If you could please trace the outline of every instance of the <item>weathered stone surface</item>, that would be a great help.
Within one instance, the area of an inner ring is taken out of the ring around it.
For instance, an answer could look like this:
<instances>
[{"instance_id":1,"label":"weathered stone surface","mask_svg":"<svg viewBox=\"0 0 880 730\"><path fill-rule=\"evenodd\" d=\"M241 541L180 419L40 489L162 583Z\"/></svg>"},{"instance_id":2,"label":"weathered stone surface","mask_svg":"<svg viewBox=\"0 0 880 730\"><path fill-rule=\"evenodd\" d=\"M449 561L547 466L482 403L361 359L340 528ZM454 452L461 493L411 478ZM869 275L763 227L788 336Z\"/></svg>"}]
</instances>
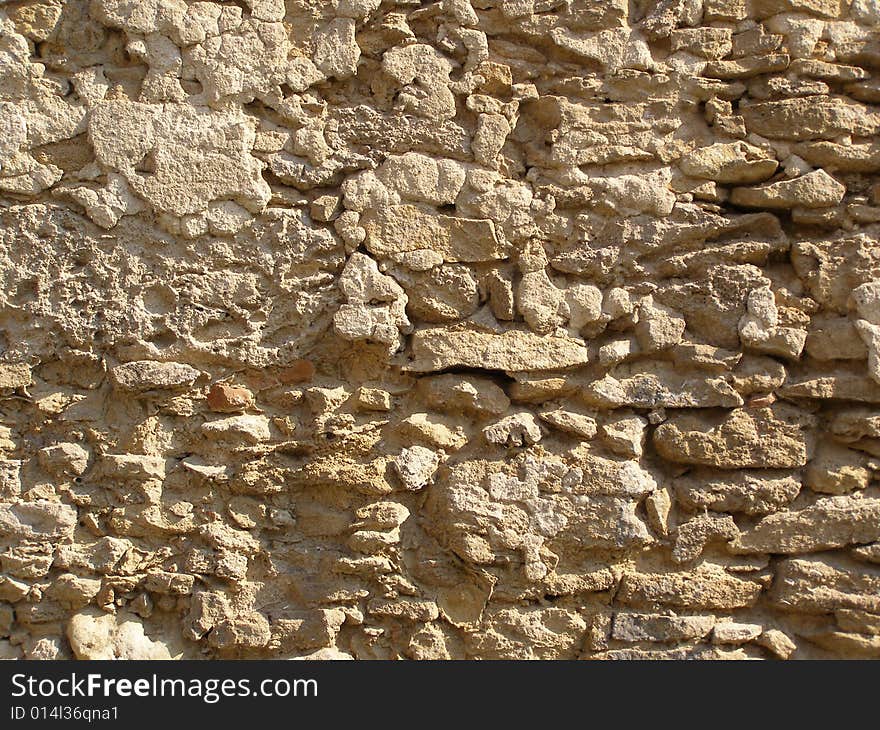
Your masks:
<instances>
[{"instance_id":1,"label":"weathered stone surface","mask_svg":"<svg viewBox=\"0 0 880 730\"><path fill-rule=\"evenodd\" d=\"M739 409L730 412L729 416L718 418L688 414L677 415L657 428L654 434L654 444L659 454L664 458L677 463L694 464L730 469L743 468L793 468L806 464L810 454L809 437L805 430L810 423L805 414L786 407L779 408Z\"/></svg>"},{"instance_id":2,"label":"weathered stone surface","mask_svg":"<svg viewBox=\"0 0 880 730\"><path fill-rule=\"evenodd\" d=\"M866 569L862 566L836 565L819 557L807 558L790 558L780 561L770 598L780 608L807 613L824 613L841 609L852 609L880 613L880 569Z\"/></svg>"},{"instance_id":3,"label":"weathered stone surface","mask_svg":"<svg viewBox=\"0 0 880 730\"><path fill-rule=\"evenodd\" d=\"M580 341L567 337L542 337L531 333L511 330L498 334L469 329L450 329L437 327L420 329L413 334L412 343L413 361L406 367L413 372L427 372L443 370L453 367L465 367L490 370L522 371L545 370L587 364L589 357L588 351Z\"/></svg>"},{"instance_id":4,"label":"weathered stone surface","mask_svg":"<svg viewBox=\"0 0 880 730\"><path fill-rule=\"evenodd\" d=\"M689 408L734 407L742 405L742 398L723 377L684 375L672 364L660 361L648 363L641 361L636 363L619 365L599 379L585 387L581 395L587 404L603 408L633 407L640 408Z\"/></svg>"},{"instance_id":5,"label":"weathered stone surface","mask_svg":"<svg viewBox=\"0 0 880 730\"><path fill-rule=\"evenodd\" d=\"M695 150L682 158L679 164L683 172L694 177L704 178L726 184L743 184L760 182L771 177L778 167L778 162L767 157L763 150L743 142L718 143Z\"/></svg>"},{"instance_id":6,"label":"weathered stone surface","mask_svg":"<svg viewBox=\"0 0 880 730\"><path fill-rule=\"evenodd\" d=\"M683 506L696 511L708 509L720 512L741 512L747 514L766 514L782 509L793 501L800 491L801 485L796 478L784 472L770 471L720 473L698 468L685 477L674 480L676 495Z\"/></svg>"},{"instance_id":7,"label":"weathered stone surface","mask_svg":"<svg viewBox=\"0 0 880 730\"><path fill-rule=\"evenodd\" d=\"M846 188L823 170L819 170L788 181L777 182L754 188L736 188L732 191L730 199L733 204L752 208L793 208L797 207L814 208L822 208L839 204L845 195Z\"/></svg>"},{"instance_id":8,"label":"weathered stone surface","mask_svg":"<svg viewBox=\"0 0 880 730\"><path fill-rule=\"evenodd\" d=\"M136 361L114 367L110 372L111 379L115 387L122 391L133 393L182 389L192 385L201 373L190 366L182 363L170 362Z\"/></svg>"},{"instance_id":9,"label":"weathered stone surface","mask_svg":"<svg viewBox=\"0 0 880 730\"><path fill-rule=\"evenodd\" d=\"M818 139L833 139L843 134L853 134L861 136L869 136L876 133L880 127L880 117L868 107L841 97L806 97L748 105L741 110L748 129L765 137L797 140Z\"/></svg>"},{"instance_id":10,"label":"weathered stone surface","mask_svg":"<svg viewBox=\"0 0 880 730\"><path fill-rule=\"evenodd\" d=\"M499 240L492 220L477 220L434 214L413 205L398 205L389 207L366 219L363 225L367 233L366 246L370 251L378 256L417 251L433 251L447 262L481 262L507 258L510 247Z\"/></svg>"},{"instance_id":11,"label":"weathered stone surface","mask_svg":"<svg viewBox=\"0 0 880 730\"><path fill-rule=\"evenodd\" d=\"M876 0L404 0L0 1L0 657L34 659L804 659L879 657L880 464L880 7Z\"/></svg>"},{"instance_id":12,"label":"weathered stone surface","mask_svg":"<svg viewBox=\"0 0 880 730\"><path fill-rule=\"evenodd\" d=\"M747 553L770 553L793 554L814 552L854 544L870 542L880 538L880 501L868 498L862 499L855 497L840 496L820 499L813 505L797 510L784 511L765 517L751 529L743 532L734 545L735 550Z\"/></svg>"},{"instance_id":13,"label":"weathered stone surface","mask_svg":"<svg viewBox=\"0 0 880 730\"><path fill-rule=\"evenodd\" d=\"M24 363L14 363L10 364L4 363L0 363L0 387L5 389L10 388L12 389L30 385L32 381L30 368Z\"/></svg>"},{"instance_id":14,"label":"weathered stone surface","mask_svg":"<svg viewBox=\"0 0 880 730\"><path fill-rule=\"evenodd\" d=\"M665 643L702 639L711 632L715 622L714 616L670 616L659 614L639 614L617 613L614 618L611 637L615 640L629 642L655 641Z\"/></svg>"},{"instance_id":15,"label":"weathered stone surface","mask_svg":"<svg viewBox=\"0 0 880 730\"><path fill-rule=\"evenodd\" d=\"M624 604L637 607L664 606L679 607L694 610L730 610L754 605L762 590L758 583L731 575L716 566L704 565L692 572L655 574L643 573L624 573L617 598Z\"/></svg>"}]
</instances>

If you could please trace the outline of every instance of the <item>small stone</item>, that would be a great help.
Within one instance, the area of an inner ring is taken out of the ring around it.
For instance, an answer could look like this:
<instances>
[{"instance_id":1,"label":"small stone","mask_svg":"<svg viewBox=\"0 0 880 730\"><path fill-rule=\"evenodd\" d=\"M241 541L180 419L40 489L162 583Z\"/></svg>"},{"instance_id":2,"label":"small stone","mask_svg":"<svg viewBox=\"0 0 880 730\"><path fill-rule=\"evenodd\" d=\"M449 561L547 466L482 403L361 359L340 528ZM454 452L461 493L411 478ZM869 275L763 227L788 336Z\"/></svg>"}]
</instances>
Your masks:
<instances>
[{"instance_id":1,"label":"small stone","mask_svg":"<svg viewBox=\"0 0 880 730\"><path fill-rule=\"evenodd\" d=\"M45 447L38 452L38 456L41 466L54 475L59 476L66 474L76 476L82 475L88 467L89 453L83 446L75 443L65 442Z\"/></svg>"},{"instance_id":2,"label":"small stone","mask_svg":"<svg viewBox=\"0 0 880 730\"><path fill-rule=\"evenodd\" d=\"M540 411L537 417L560 431L585 439L591 439L597 435L597 422L590 416L561 408L553 408Z\"/></svg>"},{"instance_id":3,"label":"small stone","mask_svg":"<svg viewBox=\"0 0 880 730\"><path fill-rule=\"evenodd\" d=\"M26 363L15 363L11 364L5 363L0 363L0 389L14 389L27 386L32 383L31 369Z\"/></svg>"},{"instance_id":4,"label":"small stone","mask_svg":"<svg viewBox=\"0 0 880 730\"><path fill-rule=\"evenodd\" d=\"M712 634L712 643L723 645L741 645L753 641L761 635L763 630L762 626L758 624L742 623L728 621L716 624Z\"/></svg>"},{"instance_id":5,"label":"small stone","mask_svg":"<svg viewBox=\"0 0 880 730\"><path fill-rule=\"evenodd\" d=\"M744 184L760 182L772 176L778 167L778 161L769 158L763 150L741 141L730 143L718 143L695 150L682 158L679 164L684 173L691 176L713 180L725 184Z\"/></svg>"},{"instance_id":6,"label":"small stone","mask_svg":"<svg viewBox=\"0 0 880 730\"><path fill-rule=\"evenodd\" d=\"M639 318L635 328L635 334L642 352L654 352L667 349L677 344L681 341L686 325L684 318L678 313L663 305L655 305L650 297L639 305Z\"/></svg>"},{"instance_id":7,"label":"small stone","mask_svg":"<svg viewBox=\"0 0 880 730\"><path fill-rule=\"evenodd\" d=\"M153 391L188 389L201 376L201 372L188 365L174 362L136 361L113 367L110 372L110 376L115 388L122 391L138 394L147 393Z\"/></svg>"},{"instance_id":8,"label":"small stone","mask_svg":"<svg viewBox=\"0 0 880 730\"><path fill-rule=\"evenodd\" d=\"M454 374L444 374L420 379L417 387L419 392L425 399L427 404L437 410L451 413L463 411L480 416L497 416L506 412L511 402L503 390L492 379Z\"/></svg>"},{"instance_id":9,"label":"small stone","mask_svg":"<svg viewBox=\"0 0 880 730\"><path fill-rule=\"evenodd\" d=\"M647 425L647 421L636 414L622 412L606 421L601 426L602 439L606 446L615 454L629 458L640 458L643 452Z\"/></svg>"},{"instance_id":10,"label":"small stone","mask_svg":"<svg viewBox=\"0 0 880 730\"><path fill-rule=\"evenodd\" d=\"M770 629L763 632L754 642L766 648L770 651L777 657L784 660L789 659L793 653L797 650L797 646L788 635L776 629Z\"/></svg>"},{"instance_id":11,"label":"small stone","mask_svg":"<svg viewBox=\"0 0 880 730\"><path fill-rule=\"evenodd\" d=\"M489 443L508 446L528 446L540 442L542 434L538 421L534 415L526 410L509 416L483 429L483 434Z\"/></svg>"},{"instance_id":12,"label":"small stone","mask_svg":"<svg viewBox=\"0 0 880 730\"><path fill-rule=\"evenodd\" d=\"M362 410L366 411L381 412L387 412L391 410L392 406L392 395L387 391L376 388L360 387L355 395L358 407Z\"/></svg>"},{"instance_id":13,"label":"small stone","mask_svg":"<svg viewBox=\"0 0 880 730\"><path fill-rule=\"evenodd\" d=\"M242 439L253 444L264 442L271 438L268 418L260 415L240 415L203 423L202 430L207 437L223 440L238 440Z\"/></svg>"},{"instance_id":14,"label":"small stone","mask_svg":"<svg viewBox=\"0 0 880 730\"><path fill-rule=\"evenodd\" d=\"M206 402L212 411L224 413L237 412L245 410L253 405L254 401L253 393L247 388L234 386L223 382L212 385L207 395Z\"/></svg>"},{"instance_id":15,"label":"small stone","mask_svg":"<svg viewBox=\"0 0 880 730\"><path fill-rule=\"evenodd\" d=\"M399 432L402 437L419 441L433 447L450 451L454 451L463 447L468 440L463 428L454 419L423 413L416 413L402 420L398 426Z\"/></svg>"},{"instance_id":16,"label":"small stone","mask_svg":"<svg viewBox=\"0 0 880 730\"><path fill-rule=\"evenodd\" d=\"M416 445L403 449L393 462L396 471L405 488L411 491L418 491L429 485L441 461L441 455L425 447Z\"/></svg>"},{"instance_id":17,"label":"small stone","mask_svg":"<svg viewBox=\"0 0 880 730\"><path fill-rule=\"evenodd\" d=\"M840 183L823 170L818 170L793 179L769 184L761 187L749 188L735 188L731 193L730 202L739 206L758 208L775 208L790 209L798 207L813 208L823 208L838 205L842 200L846 192L845 186Z\"/></svg>"}]
</instances>

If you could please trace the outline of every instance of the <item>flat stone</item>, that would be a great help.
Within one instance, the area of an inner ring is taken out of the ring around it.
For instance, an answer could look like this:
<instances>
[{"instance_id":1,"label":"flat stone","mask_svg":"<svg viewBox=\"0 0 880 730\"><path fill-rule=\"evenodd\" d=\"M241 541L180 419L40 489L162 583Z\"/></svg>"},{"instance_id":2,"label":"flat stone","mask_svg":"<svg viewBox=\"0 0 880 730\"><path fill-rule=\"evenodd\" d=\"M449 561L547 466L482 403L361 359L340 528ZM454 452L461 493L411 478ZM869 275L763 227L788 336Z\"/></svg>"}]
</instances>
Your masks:
<instances>
[{"instance_id":1,"label":"flat stone","mask_svg":"<svg viewBox=\"0 0 880 730\"><path fill-rule=\"evenodd\" d=\"M849 134L870 137L880 129L880 115L872 111L870 107L838 97L814 96L759 103L741 107L740 111L745 121L748 130L773 139L799 140L822 139L832 140L841 135Z\"/></svg>"},{"instance_id":2,"label":"flat stone","mask_svg":"<svg viewBox=\"0 0 880 730\"><path fill-rule=\"evenodd\" d=\"M625 573L615 600L624 605L638 607L661 605L701 610L728 610L748 607L755 604L761 592L761 587L758 583L731 575L718 566L705 564L692 571L661 573Z\"/></svg>"},{"instance_id":3,"label":"flat stone","mask_svg":"<svg viewBox=\"0 0 880 730\"><path fill-rule=\"evenodd\" d=\"M72 537L77 521L77 510L72 506L47 500L40 500L33 502L22 502L14 504L0 503L0 534L7 540L12 539L17 542L23 540L47 540L55 542Z\"/></svg>"},{"instance_id":4,"label":"flat stone","mask_svg":"<svg viewBox=\"0 0 880 730\"><path fill-rule=\"evenodd\" d=\"M770 595L771 603L780 608L805 613L823 614L842 609L853 609L880 614L880 569L869 568L864 565L850 564L844 562L831 564L819 556L804 558L790 558L780 561L777 566L776 575Z\"/></svg>"},{"instance_id":5,"label":"flat stone","mask_svg":"<svg viewBox=\"0 0 880 730\"><path fill-rule=\"evenodd\" d=\"M701 147L689 153L679 161L679 165L684 173L691 176L703 178L726 184L737 184L761 182L772 176L778 167L778 162L774 159L769 159L763 150L741 141L730 143L716 143L707 147Z\"/></svg>"},{"instance_id":6,"label":"flat stone","mask_svg":"<svg viewBox=\"0 0 880 730\"><path fill-rule=\"evenodd\" d=\"M729 80L750 78L758 75L782 71L789 67L790 57L786 54L776 54L731 60L715 60L708 62L702 74L707 77Z\"/></svg>"},{"instance_id":7,"label":"flat stone","mask_svg":"<svg viewBox=\"0 0 880 730\"><path fill-rule=\"evenodd\" d=\"M12 389L26 386L31 384L32 380L30 367L25 363L0 363L0 389Z\"/></svg>"},{"instance_id":8,"label":"flat stone","mask_svg":"<svg viewBox=\"0 0 880 730\"><path fill-rule=\"evenodd\" d=\"M412 337L412 351L414 359L405 369L416 372L429 372L443 370L453 367L466 367L489 370L522 371L553 370L586 364L589 358L587 349L582 342L563 336L542 336L529 332L511 330L498 334L471 329L434 327L417 330Z\"/></svg>"},{"instance_id":9,"label":"flat stone","mask_svg":"<svg viewBox=\"0 0 880 730\"><path fill-rule=\"evenodd\" d=\"M797 207L820 208L834 206L840 203L846 191L845 187L823 170L818 170L790 180L782 181L755 188L736 188L731 192L730 203L746 207L791 209Z\"/></svg>"},{"instance_id":10,"label":"flat stone","mask_svg":"<svg viewBox=\"0 0 880 730\"><path fill-rule=\"evenodd\" d=\"M675 415L654 431L654 444L660 456L676 463L697 464L726 469L751 468L796 468L806 464L811 451L804 428L807 424L797 410L786 408L737 409L722 417L710 417L684 413Z\"/></svg>"},{"instance_id":11,"label":"flat stone","mask_svg":"<svg viewBox=\"0 0 880 730\"><path fill-rule=\"evenodd\" d=\"M814 552L827 549L838 548L853 544L872 542L880 539L880 500L845 496L836 496L818 500L815 504L798 510L786 511L766 516L752 528L743 533L733 546L733 551L747 553L793 554Z\"/></svg>"},{"instance_id":12,"label":"flat stone","mask_svg":"<svg viewBox=\"0 0 880 730\"><path fill-rule=\"evenodd\" d=\"M638 361L619 365L599 379L590 383L581 390L581 397L586 404L601 408L615 408L626 406L637 408L691 408L734 407L742 405L743 399L723 377L706 376L702 373L684 373L671 363Z\"/></svg>"},{"instance_id":13,"label":"flat stone","mask_svg":"<svg viewBox=\"0 0 880 730\"><path fill-rule=\"evenodd\" d=\"M200 375L200 371L186 364L174 362L160 362L144 360L131 362L119 365L111 369L110 374L111 381L117 390L133 393L145 393L150 391L171 390L183 389L191 386Z\"/></svg>"},{"instance_id":14,"label":"flat stone","mask_svg":"<svg viewBox=\"0 0 880 730\"><path fill-rule=\"evenodd\" d=\"M770 513L783 508L794 500L801 488L800 482L793 476L785 472L766 470L719 473L706 469L698 469L674 481L676 495L683 506L694 511L708 509L720 512L739 512L755 515Z\"/></svg>"},{"instance_id":15,"label":"flat stone","mask_svg":"<svg viewBox=\"0 0 880 730\"><path fill-rule=\"evenodd\" d=\"M493 221L454 217L435 213L414 205L392 205L375 212L371 216L362 218L361 223L367 233L366 248L377 256L390 256L401 253L422 250L436 251L446 262L476 262L491 261L506 258L510 252L510 245L499 240Z\"/></svg>"},{"instance_id":16,"label":"flat stone","mask_svg":"<svg viewBox=\"0 0 880 730\"><path fill-rule=\"evenodd\" d=\"M669 642L676 642L702 639L711 632L715 623L715 616L682 616L655 614L632 614L617 612L614 617L611 635L613 639L632 643L644 641Z\"/></svg>"},{"instance_id":17,"label":"flat stone","mask_svg":"<svg viewBox=\"0 0 880 730\"><path fill-rule=\"evenodd\" d=\"M752 641L762 634L762 625L749 623L741 623L728 621L716 624L712 634L712 643L724 645L740 645Z\"/></svg>"}]
</instances>

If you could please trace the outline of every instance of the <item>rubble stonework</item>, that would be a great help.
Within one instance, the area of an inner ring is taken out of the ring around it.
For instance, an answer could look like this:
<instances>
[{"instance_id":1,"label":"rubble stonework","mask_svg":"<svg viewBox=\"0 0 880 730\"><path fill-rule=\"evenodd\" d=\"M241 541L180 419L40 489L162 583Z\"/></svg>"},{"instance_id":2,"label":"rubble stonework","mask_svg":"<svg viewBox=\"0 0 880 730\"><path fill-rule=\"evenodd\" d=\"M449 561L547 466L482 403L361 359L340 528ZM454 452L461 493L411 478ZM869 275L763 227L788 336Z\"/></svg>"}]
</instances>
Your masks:
<instances>
[{"instance_id":1,"label":"rubble stonework","mask_svg":"<svg viewBox=\"0 0 880 730\"><path fill-rule=\"evenodd\" d=\"M176 0L12 0L0 3L0 658L716 659L878 658L880 651L880 4L877 0L252 0L225 2Z\"/></svg>"}]
</instances>

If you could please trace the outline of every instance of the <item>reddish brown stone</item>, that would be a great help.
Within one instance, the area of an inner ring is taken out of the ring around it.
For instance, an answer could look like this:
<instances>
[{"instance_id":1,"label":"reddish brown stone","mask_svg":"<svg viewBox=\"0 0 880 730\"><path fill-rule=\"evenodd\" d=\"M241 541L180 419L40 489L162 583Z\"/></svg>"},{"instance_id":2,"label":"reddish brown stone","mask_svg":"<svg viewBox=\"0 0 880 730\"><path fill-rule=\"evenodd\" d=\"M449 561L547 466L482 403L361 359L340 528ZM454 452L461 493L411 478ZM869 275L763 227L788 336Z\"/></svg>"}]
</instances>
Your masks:
<instances>
[{"instance_id":1,"label":"reddish brown stone","mask_svg":"<svg viewBox=\"0 0 880 730\"><path fill-rule=\"evenodd\" d=\"M233 386L226 383L215 383L208 392L207 399L208 406L212 411L219 412L236 412L244 410L253 403L253 394L246 388Z\"/></svg>"},{"instance_id":2,"label":"reddish brown stone","mask_svg":"<svg viewBox=\"0 0 880 730\"><path fill-rule=\"evenodd\" d=\"M293 361L290 366L280 369L278 375L280 381L284 384L292 384L311 381L315 373L315 368L312 362L302 359Z\"/></svg>"}]
</instances>

